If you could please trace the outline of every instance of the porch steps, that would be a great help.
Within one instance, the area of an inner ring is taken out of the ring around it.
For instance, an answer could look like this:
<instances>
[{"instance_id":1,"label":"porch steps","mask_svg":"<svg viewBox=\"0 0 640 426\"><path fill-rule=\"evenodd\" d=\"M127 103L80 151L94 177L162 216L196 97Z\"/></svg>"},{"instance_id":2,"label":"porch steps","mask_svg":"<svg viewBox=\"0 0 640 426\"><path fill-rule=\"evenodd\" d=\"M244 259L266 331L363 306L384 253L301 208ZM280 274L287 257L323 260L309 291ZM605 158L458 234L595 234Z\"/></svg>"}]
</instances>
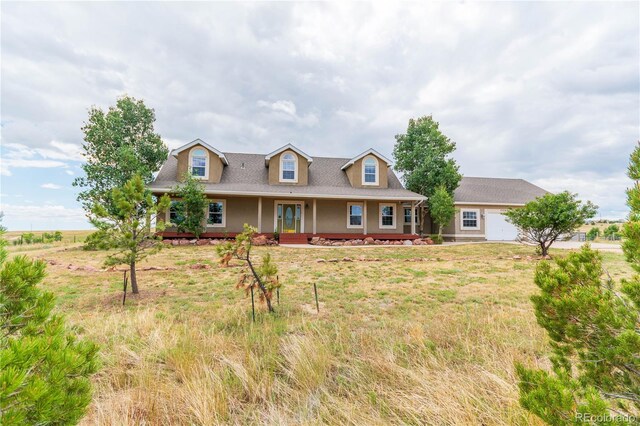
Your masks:
<instances>
[{"instance_id":1,"label":"porch steps","mask_svg":"<svg viewBox=\"0 0 640 426\"><path fill-rule=\"evenodd\" d=\"M294 233L281 233L279 236L279 244L308 244L308 238L306 234Z\"/></svg>"}]
</instances>

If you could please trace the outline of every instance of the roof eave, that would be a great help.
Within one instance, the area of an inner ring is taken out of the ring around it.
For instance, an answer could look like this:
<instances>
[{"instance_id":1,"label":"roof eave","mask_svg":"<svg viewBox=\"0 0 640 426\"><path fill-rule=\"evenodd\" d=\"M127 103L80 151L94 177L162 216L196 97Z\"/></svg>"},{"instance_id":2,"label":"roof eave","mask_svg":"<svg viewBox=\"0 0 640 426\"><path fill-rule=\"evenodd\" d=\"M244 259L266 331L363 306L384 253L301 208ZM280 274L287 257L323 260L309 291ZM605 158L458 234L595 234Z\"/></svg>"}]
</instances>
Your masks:
<instances>
[{"instance_id":1,"label":"roof eave","mask_svg":"<svg viewBox=\"0 0 640 426\"><path fill-rule=\"evenodd\" d=\"M384 156L372 148L371 148L356 156L349 160L346 164L341 167L341 170L345 170L352 165L357 161L366 156L370 154L374 155L385 162L387 166L391 166L392 162Z\"/></svg>"},{"instance_id":2,"label":"roof eave","mask_svg":"<svg viewBox=\"0 0 640 426\"><path fill-rule=\"evenodd\" d=\"M400 201L420 201L427 198L418 194L403 196L366 195L340 194L316 194L294 193L267 192L255 191L238 191L216 190L205 190L204 193L211 195L226 195L249 196L263 196L289 198L296 198L311 199L315 198L322 199L339 199L362 200ZM169 193L173 191L173 188L152 187L147 188L155 193Z\"/></svg>"},{"instance_id":3,"label":"roof eave","mask_svg":"<svg viewBox=\"0 0 640 426\"><path fill-rule=\"evenodd\" d=\"M229 165L228 161L225 155L220 151L216 149L201 139L198 138L178 148L171 151L171 155L175 157L181 152L189 148L198 144L202 145L209 150L215 154L220 158L224 165Z\"/></svg>"},{"instance_id":4,"label":"roof eave","mask_svg":"<svg viewBox=\"0 0 640 426\"><path fill-rule=\"evenodd\" d=\"M307 160L309 164L313 162L313 158L308 155L298 148L293 145L289 143L281 147L270 153L265 156L265 165L269 166L268 165L270 159L274 156L282 152L287 150L291 150L295 152L303 157Z\"/></svg>"}]
</instances>

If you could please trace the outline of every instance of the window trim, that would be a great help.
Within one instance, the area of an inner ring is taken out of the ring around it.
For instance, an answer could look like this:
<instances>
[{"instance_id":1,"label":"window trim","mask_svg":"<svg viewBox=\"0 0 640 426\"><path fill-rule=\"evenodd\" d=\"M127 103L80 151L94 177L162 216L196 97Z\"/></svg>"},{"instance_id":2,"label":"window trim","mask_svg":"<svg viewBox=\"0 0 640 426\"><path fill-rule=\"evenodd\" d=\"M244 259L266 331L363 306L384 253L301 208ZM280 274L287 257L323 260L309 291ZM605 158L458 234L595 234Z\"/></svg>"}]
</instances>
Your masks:
<instances>
[{"instance_id":1,"label":"window trim","mask_svg":"<svg viewBox=\"0 0 640 426\"><path fill-rule=\"evenodd\" d=\"M460 209L460 229L463 230L479 230L481 229L480 224L481 217L480 213L480 209L464 208L465 209ZM476 214L476 225L475 227L467 226L464 225L464 212L475 212Z\"/></svg>"},{"instance_id":2,"label":"window trim","mask_svg":"<svg viewBox=\"0 0 640 426\"><path fill-rule=\"evenodd\" d=\"M349 229L363 229L364 225L364 203L360 202L348 202L347 205L347 218L346 227ZM350 223L351 211L351 206L359 206L361 209L361 224L359 225L351 225Z\"/></svg>"},{"instance_id":3,"label":"window trim","mask_svg":"<svg viewBox=\"0 0 640 426\"><path fill-rule=\"evenodd\" d=\"M202 146L196 145L189 151L188 166L188 170L190 175L194 178L200 180L209 180L209 165L210 161L209 157L208 150ZM197 176L193 175L193 159L194 155L193 154L195 150L200 150L204 151L205 155L205 172L204 176Z\"/></svg>"},{"instance_id":4,"label":"window trim","mask_svg":"<svg viewBox=\"0 0 640 426\"><path fill-rule=\"evenodd\" d=\"M226 220L227 204L226 199L207 199L206 212L205 219L206 217L206 227L221 228L226 227ZM216 202L222 203L222 224L215 224L209 223L209 213L210 215L209 208L211 203L218 203Z\"/></svg>"},{"instance_id":5,"label":"window trim","mask_svg":"<svg viewBox=\"0 0 640 426\"><path fill-rule=\"evenodd\" d=\"M405 210L411 210L411 207L403 207L403 220L405 225L411 225L411 220L407 221L406 218ZM419 220L418 209L416 206L415 211L416 209L415 213L414 220L417 226L419 224Z\"/></svg>"},{"instance_id":6,"label":"window trim","mask_svg":"<svg viewBox=\"0 0 640 426\"><path fill-rule=\"evenodd\" d=\"M375 156L371 155L366 155L362 160L362 185L371 186L379 186L379 177L380 169L379 160ZM375 164L375 182L366 182L365 177L365 162L370 159L373 160Z\"/></svg>"},{"instance_id":7,"label":"window trim","mask_svg":"<svg viewBox=\"0 0 640 426\"><path fill-rule=\"evenodd\" d=\"M168 226L171 227L175 227L178 225L177 224L171 221L171 208L173 203L178 203L182 201L178 199L170 199L170 204L166 211L165 215L166 215L165 219L165 223L170 225Z\"/></svg>"},{"instance_id":8,"label":"window trim","mask_svg":"<svg viewBox=\"0 0 640 426\"><path fill-rule=\"evenodd\" d=\"M299 163L297 154L291 150L287 150L280 155L279 164L280 164L279 171L279 182L284 183L298 183L298 178L299 166L298 168ZM294 165L294 179L285 179L283 176L284 168L283 170L284 156L290 153L293 157Z\"/></svg>"},{"instance_id":9,"label":"window trim","mask_svg":"<svg viewBox=\"0 0 640 426\"><path fill-rule=\"evenodd\" d=\"M396 229L397 227L397 213L398 209L396 203L380 203L379 206L379 228L382 229ZM383 219L382 211L384 207L388 207L389 206L393 208L393 213L392 217L393 223L392 225L383 225L382 217Z\"/></svg>"}]
</instances>

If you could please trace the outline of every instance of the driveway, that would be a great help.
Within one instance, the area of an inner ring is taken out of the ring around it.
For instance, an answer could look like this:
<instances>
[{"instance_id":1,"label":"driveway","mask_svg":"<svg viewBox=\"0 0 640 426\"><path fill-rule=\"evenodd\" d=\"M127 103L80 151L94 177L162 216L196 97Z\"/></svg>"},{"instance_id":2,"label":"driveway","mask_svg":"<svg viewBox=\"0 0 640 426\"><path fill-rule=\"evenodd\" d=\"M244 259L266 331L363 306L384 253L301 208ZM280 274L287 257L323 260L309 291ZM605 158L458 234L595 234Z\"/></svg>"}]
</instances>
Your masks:
<instances>
[{"instance_id":1,"label":"driveway","mask_svg":"<svg viewBox=\"0 0 640 426\"><path fill-rule=\"evenodd\" d=\"M590 243L592 249L595 249L600 251L604 251L616 253L623 253L621 245L617 244L601 243ZM556 242L550 247L560 249L580 249L586 242L568 241L559 241L561 242Z\"/></svg>"}]
</instances>

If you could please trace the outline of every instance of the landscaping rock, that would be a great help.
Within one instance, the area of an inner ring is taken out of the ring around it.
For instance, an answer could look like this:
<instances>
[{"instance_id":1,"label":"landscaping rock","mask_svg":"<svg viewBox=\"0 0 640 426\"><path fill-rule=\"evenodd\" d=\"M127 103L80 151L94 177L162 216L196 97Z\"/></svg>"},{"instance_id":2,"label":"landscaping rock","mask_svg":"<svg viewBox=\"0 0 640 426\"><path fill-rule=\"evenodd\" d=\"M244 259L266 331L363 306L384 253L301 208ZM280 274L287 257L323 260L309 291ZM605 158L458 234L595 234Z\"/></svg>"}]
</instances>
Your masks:
<instances>
[{"instance_id":1,"label":"landscaping rock","mask_svg":"<svg viewBox=\"0 0 640 426\"><path fill-rule=\"evenodd\" d=\"M189 245L190 243L190 241L185 239L181 239L180 241L179 239L179 245L183 246L184 245Z\"/></svg>"},{"instance_id":2,"label":"landscaping rock","mask_svg":"<svg viewBox=\"0 0 640 426\"><path fill-rule=\"evenodd\" d=\"M363 241L365 245L370 245L375 243L373 238L371 237L366 237Z\"/></svg>"},{"instance_id":3,"label":"landscaping rock","mask_svg":"<svg viewBox=\"0 0 640 426\"><path fill-rule=\"evenodd\" d=\"M329 259L326 261L333 263L335 263L339 261L339 259L335 258L331 258L333 259Z\"/></svg>"},{"instance_id":4,"label":"landscaping rock","mask_svg":"<svg viewBox=\"0 0 640 426\"><path fill-rule=\"evenodd\" d=\"M200 246L204 245L208 245L209 244L208 240L204 239L200 239L196 241L196 245Z\"/></svg>"},{"instance_id":5,"label":"landscaping rock","mask_svg":"<svg viewBox=\"0 0 640 426\"><path fill-rule=\"evenodd\" d=\"M193 240L189 240L189 244L194 245L196 244L198 240L196 239L191 239Z\"/></svg>"},{"instance_id":6,"label":"landscaping rock","mask_svg":"<svg viewBox=\"0 0 640 426\"><path fill-rule=\"evenodd\" d=\"M188 268L193 269L210 269L211 267L211 265L199 263L194 264L190 265L189 264Z\"/></svg>"},{"instance_id":7,"label":"landscaping rock","mask_svg":"<svg viewBox=\"0 0 640 426\"><path fill-rule=\"evenodd\" d=\"M522 259L521 256L517 255L514 255L513 258L513 260L520 260Z\"/></svg>"},{"instance_id":8,"label":"landscaping rock","mask_svg":"<svg viewBox=\"0 0 640 426\"><path fill-rule=\"evenodd\" d=\"M310 243L310 244L315 245L319 243L321 239L320 237L312 237Z\"/></svg>"},{"instance_id":9,"label":"landscaping rock","mask_svg":"<svg viewBox=\"0 0 640 426\"><path fill-rule=\"evenodd\" d=\"M180 242L179 240L170 240L171 245L174 246L178 246Z\"/></svg>"},{"instance_id":10,"label":"landscaping rock","mask_svg":"<svg viewBox=\"0 0 640 426\"><path fill-rule=\"evenodd\" d=\"M347 262L353 262L353 259L352 259L348 257L344 257L342 260L342 261Z\"/></svg>"},{"instance_id":11,"label":"landscaping rock","mask_svg":"<svg viewBox=\"0 0 640 426\"><path fill-rule=\"evenodd\" d=\"M403 243L403 245L413 245L412 241L410 240L404 240Z\"/></svg>"},{"instance_id":12,"label":"landscaping rock","mask_svg":"<svg viewBox=\"0 0 640 426\"><path fill-rule=\"evenodd\" d=\"M253 238L252 242L254 246L263 246L267 245L268 241L268 238L264 235L260 235Z\"/></svg>"},{"instance_id":13,"label":"landscaping rock","mask_svg":"<svg viewBox=\"0 0 640 426\"><path fill-rule=\"evenodd\" d=\"M317 259L316 262L319 263L325 263L328 262L324 259Z\"/></svg>"}]
</instances>

